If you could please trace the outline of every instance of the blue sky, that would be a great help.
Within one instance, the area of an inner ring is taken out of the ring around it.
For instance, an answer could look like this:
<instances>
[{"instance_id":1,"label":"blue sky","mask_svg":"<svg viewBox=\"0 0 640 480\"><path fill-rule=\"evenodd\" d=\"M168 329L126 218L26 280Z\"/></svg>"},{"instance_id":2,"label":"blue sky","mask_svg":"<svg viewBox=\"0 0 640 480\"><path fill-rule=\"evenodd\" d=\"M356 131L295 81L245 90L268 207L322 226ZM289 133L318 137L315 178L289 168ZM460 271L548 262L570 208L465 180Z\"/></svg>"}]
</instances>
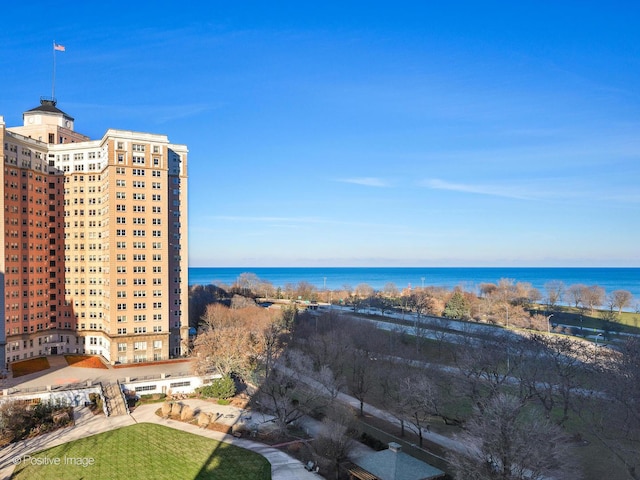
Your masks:
<instances>
[{"instance_id":1,"label":"blue sky","mask_svg":"<svg viewBox=\"0 0 640 480\"><path fill-rule=\"evenodd\" d=\"M3 5L3 24L1 40L0 112L9 126L20 124L22 112L37 105L40 95L51 95L52 40L64 45L67 52L57 54L56 95L59 107L76 118L76 130L99 139L109 127L167 134L172 142L189 145L190 265L205 266L640 266L640 7L631 2L228 2L121 2L30 2L28 6Z\"/></svg>"}]
</instances>

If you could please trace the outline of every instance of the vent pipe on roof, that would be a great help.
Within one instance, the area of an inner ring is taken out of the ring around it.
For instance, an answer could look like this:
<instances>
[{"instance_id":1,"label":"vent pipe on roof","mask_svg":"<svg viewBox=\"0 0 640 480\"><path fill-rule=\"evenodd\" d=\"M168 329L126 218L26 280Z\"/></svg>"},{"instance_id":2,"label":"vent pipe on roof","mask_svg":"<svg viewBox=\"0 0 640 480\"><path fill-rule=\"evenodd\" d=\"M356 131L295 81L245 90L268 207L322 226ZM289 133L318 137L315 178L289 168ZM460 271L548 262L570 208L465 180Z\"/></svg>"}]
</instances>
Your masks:
<instances>
[{"instance_id":1,"label":"vent pipe on roof","mask_svg":"<svg viewBox=\"0 0 640 480\"><path fill-rule=\"evenodd\" d=\"M390 442L388 445L389 450L396 453L400 452L402 447L401 446L401 445L395 442Z\"/></svg>"}]
</instances>

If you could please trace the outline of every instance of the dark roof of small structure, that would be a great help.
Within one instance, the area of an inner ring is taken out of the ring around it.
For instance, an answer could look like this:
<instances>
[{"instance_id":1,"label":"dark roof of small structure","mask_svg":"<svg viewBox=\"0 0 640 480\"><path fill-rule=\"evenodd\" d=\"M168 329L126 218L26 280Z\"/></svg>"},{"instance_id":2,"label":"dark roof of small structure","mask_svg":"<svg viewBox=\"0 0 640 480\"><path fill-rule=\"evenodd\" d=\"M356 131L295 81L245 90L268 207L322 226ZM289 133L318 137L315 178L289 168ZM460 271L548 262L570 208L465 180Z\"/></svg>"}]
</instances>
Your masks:
<instances>
[{"instance_id":1,"label":"dark roof of small structure","mask_svg":"<svg viewBox=\"0 0 640 480\"><path fill-rule=\"evenodd\" d=\"M74 119L61 110L57 108L56 104L57 104L56 100L48 99L40 99L40 106L33 108L24 113L33 112L43 112L48 113L61 114L72 120Z\"/></svg>"}]
</instances>

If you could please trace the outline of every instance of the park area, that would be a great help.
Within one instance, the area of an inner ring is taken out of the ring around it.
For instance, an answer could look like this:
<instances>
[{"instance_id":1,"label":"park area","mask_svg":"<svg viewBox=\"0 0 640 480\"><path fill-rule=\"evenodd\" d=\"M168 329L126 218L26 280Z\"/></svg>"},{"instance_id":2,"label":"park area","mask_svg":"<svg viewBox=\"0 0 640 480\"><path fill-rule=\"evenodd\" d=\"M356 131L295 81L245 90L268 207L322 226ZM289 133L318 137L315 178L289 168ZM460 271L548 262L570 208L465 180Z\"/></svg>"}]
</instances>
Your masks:
<instances>
[{"instance_id":1,"label":"park area","mask_svg":"<svg viewBox=\"0 0 640 480\"><path fill-rule=\"evenodd\" d=\"M12 478L19 480L32 480L56 478L60 480L86 478L97 480L107 479L112 480L138 478L166 479L267 480L271 479L271 466L265 458L253 452L232 445L155 424L141 423L81 439L48 449L23 459L17 467Z\"/></svg>"}]
</instances>

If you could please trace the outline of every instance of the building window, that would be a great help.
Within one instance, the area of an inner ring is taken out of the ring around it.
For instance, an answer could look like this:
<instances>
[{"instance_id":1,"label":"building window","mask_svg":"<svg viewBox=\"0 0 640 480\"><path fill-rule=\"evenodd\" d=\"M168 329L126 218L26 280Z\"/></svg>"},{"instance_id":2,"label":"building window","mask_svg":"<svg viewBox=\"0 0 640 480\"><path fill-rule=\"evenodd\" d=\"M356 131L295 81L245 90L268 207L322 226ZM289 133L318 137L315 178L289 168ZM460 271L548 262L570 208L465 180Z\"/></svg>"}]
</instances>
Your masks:
<instances>
[{"instance_id":1,"label":"building window","mask_svg":"<svg viewBox=\"0 0 640 480\"><path fill-rule=\"evenodd\" d=\"M157 385L145 385L141 386L136 386L135 390L136 392L149 391L153 391L157 389Z\"/></svg>"},{"instance_id":2,"label":"building window","mask_svg":"<svg viewBox=\"0 0 640 480\"><path fill-rule=\"evenodd\" d=\"M191 385L191 381L182 381L178 382L174 382L170 383L170 388L185 387L189 386Z\"/></svg>"}]
</instances>

